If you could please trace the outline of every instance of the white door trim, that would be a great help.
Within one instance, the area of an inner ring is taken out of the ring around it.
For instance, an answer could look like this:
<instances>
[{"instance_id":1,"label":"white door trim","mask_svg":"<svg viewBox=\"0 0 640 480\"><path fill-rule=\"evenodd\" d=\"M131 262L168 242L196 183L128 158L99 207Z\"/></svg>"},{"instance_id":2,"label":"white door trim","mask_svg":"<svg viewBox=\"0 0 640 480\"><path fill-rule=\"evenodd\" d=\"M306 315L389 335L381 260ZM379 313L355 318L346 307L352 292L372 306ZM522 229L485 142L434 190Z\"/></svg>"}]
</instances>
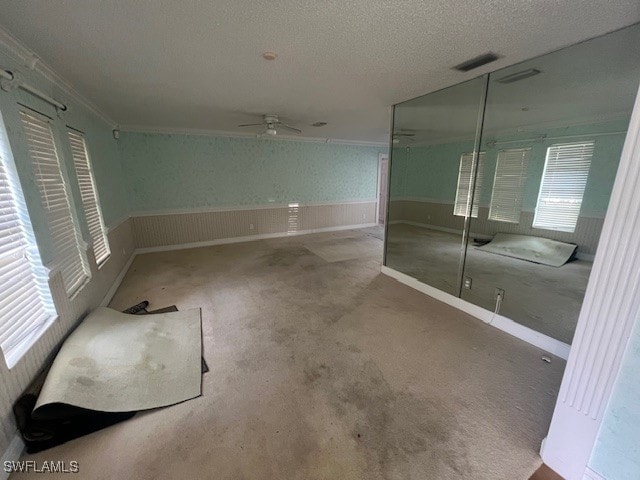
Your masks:
<instances>
[{"instance_id":1,"label":"white door trim","mask_svg":"<svg viewBox=\"0 0 640 480\"><path fill-rule=\"evenodd\" d=\"M379 219L381 200L381 183L382 169L383 161L386 160L387 162L387 181L389 178L389 155L385 153L379 153L378 158L378 169L376 191L376 214L375 223L379 225ZM387 206L388 204L388 198L387 200Z\"/></svg>"},{"instance_id":2,"label":"white door trim","mask_svg":"<svg viewBox=\"0 0 640 480\"><path fill-rule=\"evenodd\" d=\"M589 472L588 465L607 404L620 368L622 356L627 345L631 330L640 309L640 198L640 92L636 100L602 232L555 409L549 432L541 451L544 462L568 480L582 480Z\"/></svg>"}]
</instances>

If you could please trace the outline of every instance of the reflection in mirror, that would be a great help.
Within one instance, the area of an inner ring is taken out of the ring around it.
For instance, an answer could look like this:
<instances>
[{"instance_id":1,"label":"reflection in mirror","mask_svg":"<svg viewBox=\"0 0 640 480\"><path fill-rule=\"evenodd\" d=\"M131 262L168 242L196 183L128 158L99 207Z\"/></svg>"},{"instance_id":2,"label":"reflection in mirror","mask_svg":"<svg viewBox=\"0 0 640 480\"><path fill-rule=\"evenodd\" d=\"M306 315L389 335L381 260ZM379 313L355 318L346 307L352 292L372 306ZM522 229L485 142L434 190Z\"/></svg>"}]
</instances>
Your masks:
<instances>
[{"instance_id":1,"label":"reflection in mirror","mask_svg":"<svg viewBox=\"0 0 640 480\"><path fill-rule=\"evenodd\" d=\"M631 27L492 73L489 80L481 146L486 158L480 163L473 208L477 213L471 220L463 277L471 279L471 288L462 288L462 298L565 343L571 343L605 216L640 78L640 26Z\"/></svg>"},{"instance_id":2,"label":"reflection in mirror","mask_svg":"<svg viewBox=\"0 0 640 480\"><path fill-rule=\"evenodd\" d=\"M392 137L389 218L387 229L385 265L453 295L459 296L458 276L463 245L462 235L466 214L477 215L477 207L471 208L472 174L476 171L474 154L478 118L486 86L486 78L482 77L397 105L394 110L394 124Z\"/></svg>"}]
</instances>

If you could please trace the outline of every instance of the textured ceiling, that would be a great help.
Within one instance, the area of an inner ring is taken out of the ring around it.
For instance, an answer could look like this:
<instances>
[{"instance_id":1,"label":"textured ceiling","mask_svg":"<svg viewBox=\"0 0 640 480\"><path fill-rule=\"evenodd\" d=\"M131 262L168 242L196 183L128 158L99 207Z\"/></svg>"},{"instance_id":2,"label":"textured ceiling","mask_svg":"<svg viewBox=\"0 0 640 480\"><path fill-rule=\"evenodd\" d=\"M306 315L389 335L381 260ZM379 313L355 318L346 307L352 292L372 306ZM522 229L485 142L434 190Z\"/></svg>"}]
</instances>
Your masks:
<instances>
[{"instance_id":1,"label":"textured ceiling","mask_svg":"<svg viewBox=\"0 0 640 480\"><path fill-rule=\"evenodd\" d=\"M485 138L527 130L543 134L550 128L621 119L629 119L640 82L640 23L497 71L490 78L483 128ZM477 78L403 103L396 108L394 126L395 133L410 133L411 137L397 137L401 144L439 143L453 139L474 138L481 100L485 85L484 78ZM512 83L504 84L499 82L503 77L534 68L542 73Z\"/></svg>"},{"instance_id":2,"label":"textured ceiling","mask_svg":"<svg viewBox=\"0 0 640 480\"><path fill-rule=\"evenodd\" d=\"M118 123L133 126L246 132L234 125L257 119L264 113L275 113L304 130L303 136L368 141L387 141L390 105L501 67L640 21L639 0L456 0L332 1L268 0L197 1L149 0L145 1L73 0L0 0L0 25L36 53ZM486 51L494 51L503 57L491 65L463 75L450 67ZM266 49L278 53L276 61L268 62L260 56ZM308 126L315 121L329 122L324 128Z\"/></svg>"}]
</instances>

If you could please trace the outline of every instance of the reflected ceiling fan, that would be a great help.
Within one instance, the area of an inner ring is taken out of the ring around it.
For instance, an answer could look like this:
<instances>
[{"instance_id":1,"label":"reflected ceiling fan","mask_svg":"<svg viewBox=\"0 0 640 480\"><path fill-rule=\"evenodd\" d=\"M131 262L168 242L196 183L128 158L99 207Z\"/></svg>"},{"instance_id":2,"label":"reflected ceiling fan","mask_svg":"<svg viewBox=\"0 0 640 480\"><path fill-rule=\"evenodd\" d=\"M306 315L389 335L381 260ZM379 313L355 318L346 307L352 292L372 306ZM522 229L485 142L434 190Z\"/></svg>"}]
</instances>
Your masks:
<instances>
[{"instance_id":1,"label":"reflected ceiling fan","mask_svg":"<svg viewBox=\"0 0 640 480\"><path fill-rule=\"evenodd\" d=\"M415 133L410 133L410 131L404 131L400 130L393 133L392 137L393 139L393 143L396 144L400 143L402 140L413 141L413 137L415 137Z\"/></svg>"},{"instance_id":2,"label":"reflected ceiling fan","mask_svg":"<svg viewBox=\"0 0 640 480\"><path fill-rule=\"evenodd\" d=\"M260 126L264 127L264 133L269 135L274 136L278 133L278 129L283 129L300 134L302 133L302 130L288 125L284 123L279 120L278 115L270 114L264 114L262 123L258 123L244 124L238 125L238 127L247 127Z\"/></svg>"}]
</instances>

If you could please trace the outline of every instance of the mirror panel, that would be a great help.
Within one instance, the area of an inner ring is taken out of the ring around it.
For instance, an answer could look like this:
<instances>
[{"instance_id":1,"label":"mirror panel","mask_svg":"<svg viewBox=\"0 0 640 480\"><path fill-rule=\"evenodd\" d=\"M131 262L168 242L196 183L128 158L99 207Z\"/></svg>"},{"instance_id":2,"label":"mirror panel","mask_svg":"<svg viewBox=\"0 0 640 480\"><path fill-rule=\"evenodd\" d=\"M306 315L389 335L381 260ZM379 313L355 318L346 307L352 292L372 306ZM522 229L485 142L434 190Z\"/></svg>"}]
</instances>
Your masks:
<instances>
[{"instance_id":1,"label":"mirror panel","mask_svg":"<svg viewBox=\"0 0 640 480\"><path fill-rule=\"evenodd\" d=\"M478 118L485 90L486 78L481 77L395 106L392 138L388 224L387 225L385 265L453 295L459 296L459 271L463 250L463 231L467 210L471 208L470 192L474 148L476 144Z\"/></svg>"},{"instance_id":2,"label":"mirror panel","mask_svg":"<svg viewBox=\"0 0 640 480\"><path fill-rule=\"evenodd\" d=\"M534 330L566 343L571 343L603 224L640 78L640 26L630 27L490 74L480 150L486 155L480 166L476 193L478 216L471 219L463 276L471 280L471 288L462 288L461 295L463 299L511 319Z\"/></svg>"}]
</instances>

